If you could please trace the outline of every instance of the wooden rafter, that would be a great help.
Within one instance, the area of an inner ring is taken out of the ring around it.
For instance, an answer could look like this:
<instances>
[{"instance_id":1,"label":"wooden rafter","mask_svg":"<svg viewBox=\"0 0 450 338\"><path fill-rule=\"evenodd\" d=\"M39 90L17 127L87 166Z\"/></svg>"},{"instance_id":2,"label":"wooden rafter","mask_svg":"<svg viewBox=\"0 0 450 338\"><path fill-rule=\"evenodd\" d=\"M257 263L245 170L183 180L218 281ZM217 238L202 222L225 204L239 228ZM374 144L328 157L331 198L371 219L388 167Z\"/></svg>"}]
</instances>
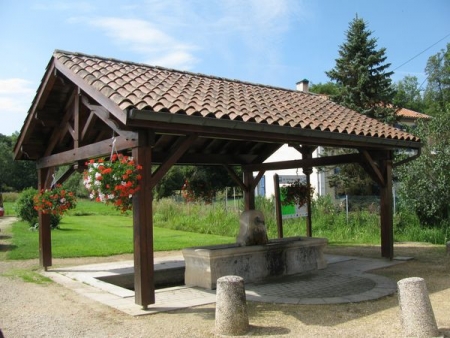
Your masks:
<instances>
[{"instance_id":1,"label":"wooden rafter","mask_svg":"<svg viewBox=\"0 0 450 338\"><path fill-rule=\"evenodd\" d=\"M199 135L193 134L188 136L180 138L177 141L173 151L168 155L166 159L157 169L152 175L151 185L153 189L155 185L156 185L167 172L189 148L194 142Z\"/></svg>"},{"instance_id":2,"label":"wooden rafter","mask_svg":"<svg viewBox=\"0 0 450 338\"><path fill-rule=\"evenodd\" d=\"M360 151L364 158L366 164L365 171L371 176L373 180L381 186L385 186L386 183L384 178L379 168L368 151L364 149L360 150Z\"/></svg>"},{"instance_id":3,"label":"wooden rafter","mask_svg":"<svg viewBox=\"0 0 450 338\"><path fill-rule=\"evenodd\" d=\"M256 171L263 170L277 170L298 168L309 167L316 167L332 165L347 163L353 163L361 161L361 154L347 154L345 155L339 155L323 157L306 159L286 161L264 163L260 164L252 164L244 166L244 170Z\"/></svg>"},{"instance_id":4,"label":"wooden rafter","mask_svg":"<svg viewBox=\"0 0 450 338\"><path fill-rule=\"evenodd\" d=\"M82 96L81 100L84 106L85 106L100 119L114 131L118 135L124 136L124 137L132 139L137 139L137 132L127 131L120 128L118 122L114 120L108 110L103 107L99 105L95 105L90 103L86 96ZM85 126L85 128L89 128L91 126ZM93 121L87 121L91 123Z\"/></svg>"},{"instance_id":5,"label":"wooden rafter","mask_svg":"<svg viewBox=\"0 0 450 338\"><path fill-rule=\"evenodd\" d=\"M43 156L49 156L53 151L57 145L71 127L69 124L70 119L73 118L73 110L70 108L75 99L77 95L77 91L75 88L70 96L68 101L62 111L64 115L58 127L54 129L52 134L49 139L49 142Z\"/></svg>"}]
</instances>

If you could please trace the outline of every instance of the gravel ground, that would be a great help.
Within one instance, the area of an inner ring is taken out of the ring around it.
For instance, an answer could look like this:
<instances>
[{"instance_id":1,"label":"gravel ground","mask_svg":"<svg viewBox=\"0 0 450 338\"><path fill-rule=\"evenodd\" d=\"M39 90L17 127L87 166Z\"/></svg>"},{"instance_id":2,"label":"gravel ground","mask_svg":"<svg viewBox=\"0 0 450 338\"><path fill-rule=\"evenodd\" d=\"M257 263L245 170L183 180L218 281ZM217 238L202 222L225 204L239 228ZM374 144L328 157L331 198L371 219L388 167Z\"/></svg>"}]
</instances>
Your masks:
<instances>
[{"instance_id":1,"label":"gravel ground","mask_svg":"<svg viewBox=\"0 0 450 338\"><path fill-rule=\"evenodd\" d=\"M41 284L23 281L20 277L24 272L39 271L38 260L16 261L5 260L11 236L9 230L10 224L16 219L4 216L0 221L0 328L6 338L17 337L214 337L214 304L152 315L136 317L130 316L81 296L72 291L52 282ZM248 302L248 310L251 327L250 336L258 337L402 337L397 296L390 296L379 300L352 304L328 305L287 305ZM439 328L445 337L450 337L450 257L445 255L445 248L411 243L396 244L396 255L416 257L414 260L392 267L374 272L398 280L408 277L417 276L425 278L436 319ZM330 247L327 253L368 257L379 257L379 247L363 246L359 247ZM131 259L131 254L105 258L54 259L54 266L66 266L118 260ZM172 253L156 253L162 255Z\"/></svg>"}]
</instances>

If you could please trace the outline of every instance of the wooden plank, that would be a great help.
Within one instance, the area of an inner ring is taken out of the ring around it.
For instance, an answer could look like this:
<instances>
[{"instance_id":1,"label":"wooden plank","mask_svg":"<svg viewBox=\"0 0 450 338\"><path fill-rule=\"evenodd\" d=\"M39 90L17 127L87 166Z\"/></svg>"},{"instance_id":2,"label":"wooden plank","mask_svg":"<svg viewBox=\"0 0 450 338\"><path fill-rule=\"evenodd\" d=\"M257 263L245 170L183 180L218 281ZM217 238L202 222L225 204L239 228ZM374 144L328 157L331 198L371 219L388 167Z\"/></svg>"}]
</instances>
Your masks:
<instances>
[{"instance_id":1,"label":"wooden plank","mask_svg":"<svg viewBox=\"0 0 450 338\"><path fill-rule=\"evenodd\" d=\"M381 187L380 196L380 211L381 233L381 253L382 257L388 258L392 260L394 254L393 221L393 206L392 183L392 154L390 154L387 160L382 160L382 167L384 174L384 179L385 185Z\"/></svg>"},{"instance_id":2,"label":"wooden plank","mask_svg":"<svg viewBox=\"0 0 450 338\"><path fill-rule=\"evenodd\" d=\"M45 157L42 158L37 161L37 169L48 167L57 166L68 164L71 164L78 161L102 156L106 156L110 154L112 145L112 141L108 139L102 141L63 152ZM133 148L137 144L137 140L129 140L119 135L116 139L115 147L117 151Z\"/></svg>"},{"instance_id":3,"label":"wooden plank","mask_svg":"<svg viewBox=\"0 0 450 338\"><path fill-rule=\"evenodd\" d=\"M132 139L137 139L137 133L132 131L123 130L119 127L118 122L113 120L110 115L109 111L105 108L99 105L90 104L88 99L84 96L82 96L82 102L84 106L85 106L98 117L118 135L124 136L124 137Z\"/></svg>"},{"instance_id":4,"label":"wooden plank","mask_svg":"<svg viewBox=\"0 0 450 338\"><path fill-rule=\"evenodd\" d=\"M253 175L252 171L244 171L244 184L245 188L244 193L244 210L248 211L249 210L254 210L255 208L255 195L254 188L252 188L253 176Z\"/></svg>"},{"instance_id":5,"label":"wooden plank","mask_svg":"<svg viewBox=\"0 0 450 338\"><path fill-rule=\"evenodd\" d=\"M330 165L334 165L346 163L354 163L361 162L361 155L356 153L354 154L338 155L332 156L313 158L297 160L274 162L258 164L243 165L244 170L256 171L263 170L277 170L298 168L326 166Z\"/></svg>"},{"instance_id":6,"label":"wooden plank","mask_svg":"<svg viewBox=\"0 0 450 338\"><path fill-rule=\"evenodd\" d=\"M381 186L385 185L384 179L380 171L375 162L370 154L367 150L363 149L359 151L362 153L366 163L369 165L365 169L365 171L371 176L373 180Z\"/></svg>"},{"instance_id":7,"label":"wooden plank","mask_svg":"<svg viewBox=\"0 0 450 338\"><path fill-rule=\"evenodd\" d=\"M73 110L74 120L74 124L73 128L74 132L72 136L74 140L74 148L78 148L79 146L81 132L80 129L80 92L78 87L77 89L77 93L74 99Z\"/></svg>"},{"instance_id":8,"label":"wooden plank","mask_svg":"<svg viewBox=\"0 0 450 338\"><path fill-rule=\"evenodd\" d=\"M279 177L278 173L273 175L274 183L275 200L276 220L277 226L278 238L283 238L283 231L282 218L281 201L280 190L279 181Z\"/></svg>"},{"instance_id":9,"label":"wooden plank","mask_svg":"<svg viewBox=\"0 0 450 338\"><path fill-rule=\"evenodd\" d=\"M54 59L55 68L81 89L81 90L87 94L91 97L101 105L108 111L114 115L114 116L125 125L127 117L125 112L116 104L108 97L107 97L90 85L83 79L78 75L71 70L66 67L60 60Z\"/></svg>"},{"instance_id":10,"label":"wooden plank","mask_svg":"<svg viewBox=\"0 0 450 338\"><path fill-rule=\"evenodd\" d=\"M35 118L35 113L42 109L53 86L56 80L54 63L52 60L47 67L46 72L37 92L27 116L23 127L15 146L14 151L14 158L17 159L22 150L22 145L28 142L31 134L29 130L33 129L30 127L38 121Z\"/></svg>"},{"instance_id":11,"label":"wooden plank","mask_svg":"<svg viewBox=\"0 0 450 338\"><path fill-rule=\"evenodd\" d=\"M222 123L221 127L204 125L207 119L200 117L178 115L167 113L156 113L148 111L137 111L135 118L128 118L127 126L132 127L149 128L166 133L182 134L195 133L199 133L200 136L239 140L246 140L258 142L279 143L296 143L304 145L316 146L318 145L323 146L355 148L364 147L376 149L412 148L416 149L421 146L419 142L389 139L357 135L352 135L335 132L326 132L318 130L285 127L273 125L253 124L237 121L222 120L211 122L218 123ZM167 122L161 121L167 118ZM133 111L128 115L133 115Z\"/></svg>"},{"instance_id":12,"label":"wooden plank","mask_svg":"<svg viewBox=\"0 0 450 338\"><path fill-rule=\"evenodd\" d=\"M168 155L166 159L157 169L153 174L152 178L152 182L151 184L152 188L158 183L167 172L178 160L189 148L195 141L199 135L193 134L188 136L180 138L176 141L176 143L173 148L174 150Z\"/></svg>"},{"instance_id":13,"label":"wooden plank","mask_svg":"<svg viewBox=\"0 0 450 338\"><path fill-rule=\"evenodd\" d=\"M265 172L265 170L260 170L262 171L259 171L256 177L254 177L251 183L250 189L252 189L254 190L259 182L263 176Z\"/></svg>"},{"instance_id":14,"label":"wooden plank","mask_svg":"<svg viewBox=\"0 0 450 338\"><path fill-rule=\"evenodd\" d=\"M135 297L135 303L146 309L149 304L155 304L154 272L153 249L153 219L152 206L153 196L151 182L152 169L151 154L151 147L147 143L146 133L139 133L139 146L133 148L132 154L136 162L143 166L142 175L142 179L139 184L141 188L133 198L133 219L134 253L134 275Z\"/></svg>"},{"instance_id":15,"label":"wooden plank","mask_svg":"<svg viewBox=\"0 0 450 338\"><path fill-rule=\"evenodd\" d=\"M240 177L239 177L233 169L229 165L225 164L222 166L224 166L230 175L234 182L236 182L240 187L244 192L247 188L244 184Z\"/></svg>"},{"instance_id":16,"label":"wooden plank","mask_svg":"<svg viewBox=\"0 0 450 338\"><path fill-rule=\"evenodd\" d=\"M52 256L51 235L50 214L43 214L40 210L39 212L39 257L40 266L44 267L45 270L52 265ZM49 168L44 168L39 170L38 171L38 190L49 188L50 186L48 178L52 174L53 170Z\"/></svg>"}]
</instances>

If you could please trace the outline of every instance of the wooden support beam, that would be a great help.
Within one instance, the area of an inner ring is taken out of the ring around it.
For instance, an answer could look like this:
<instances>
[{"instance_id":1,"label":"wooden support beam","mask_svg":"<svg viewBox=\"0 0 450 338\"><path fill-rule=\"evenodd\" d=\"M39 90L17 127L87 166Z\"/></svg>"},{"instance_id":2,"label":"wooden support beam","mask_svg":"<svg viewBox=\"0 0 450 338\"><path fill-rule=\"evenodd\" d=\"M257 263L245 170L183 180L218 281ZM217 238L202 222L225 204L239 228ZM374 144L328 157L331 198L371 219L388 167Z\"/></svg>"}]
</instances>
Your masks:
<instances>
[{"instance_id":1,"label":"wooden support beam","mask_svg":"<svg viewBox=\"0 0 450 338\"><path fill-rule=\"evenodd\" d=\"M47 167L58 166L67 164L71 164L78 161L101 156L109 155L111 151L112 141L109 139L102 141L63 152L40 158L36 163L38 169ZM136 146L137 141L124 138L123 136L118 136L115 145L117 152L126 149L130 149Z\"/></svg>"},{"instance_id":2,"label":"wooden support beam","mask_svg":"<svg viewBox=\"0 0 450 338\"><path fill-rule=\"evenodd\" d=\"M138 165L142 165L142 179L140 182L140 189L137 194L133 197L133 226L134 248L134 273L135 303L147 309L148 305L155 303L154 269L153 250L153 219L152 204L153 200L152 183L152 155L151 157L152 150L146 132L139 132L139 136L138 145L132 149L132 155Z\"/></svg>"},{"instance_id":3,"label":"wooden support beam","mask_svg":"<svg viewBox=\"0 0 450 338\"><path fill-rule=\"evenodd\" d=\"M153 174L151 182L152 189L156 185L167 172L178 160L189 148L195 141L199 135L193 134L185 137L180 137L177 141L174 147L173 146L174 150L158 168Z\"/></svg>"},{"instance_id":4,"label":"wooden support beam","mask_svg":"<svg viewBox=\"0 0 450 338\"><path fill-rule=\"evenodd\" d=\"M63 115L62 119L58 127L54 129L52 134L50 138L46 149L44 153L44 157L50 155L53 151L56 146L61 140L65 134L68 130L68 124L70 120L73 116L73 109L70 109L71 104L73 103L75 98L77 94L77 90L73 90L73 91L66 105L62 111Z\"/></svg>"},{"instance_id":5,"label":"wooden support beam","mask_svg":"<svg viewBox=\"0 0 450 338\"><path fill-rule=\"evenodd\" d=\"M102 106L93 104L90 104L88 98L83 95L81 98L83 105L87 107L90 111L95 113L98 118L99 118L108 126L118 135L123 136L130 139L136 139L137 137L136 132L124 130L119 127L118 121L114 120L112 116L108 110Z\"/></svg>"},{"instance_id":6,"label":"wooden support beam","mask_svg":"<svg viewBox=\"0 0 450 338\"><path fill-rule=\"evenodd\" d=\"M306 237L312 237L312 214L311 197L308 193L306 205L307 210L306 225ZM312 155L316 147L308 146L296 147L296 149L301 152L303 160L312 160ZM306 184L309 188L311 184L310 180L310 176L312 172L312 167L303 167L302 170L306 177Z\"/></svg>"},{"instance_id":7,"label":"wooden support beam","mask_svg":"<svg viewBox=\"0 0 450 338\"><path fill-rule=\"evenodd\" d=\"M393 205L392 182L392 152L389 151L387 159L382 160L382 167L383 179L385 183L381 188L380 197L380 211L381 233L381 255L386 258L393 259L394 248L393 243L394 243L393 232Z\"/></svg>"},{"instance_id":8,"label":"wooden support beam","mask_svg":"<svg viewBox=\"0 0 450 338\"><path fill-rule=\"evenodd\" d=\"M365 171L371 176L373 180L381 186L385 186L385 182L382 174L379 168L368 151L363 149L364 150L360 150L365 160L365 162L368 166L369 167L365 167Z\"/></svg>"},{"instance_id":9,"label":"wooden support beam","mask_svg":"<svg viewBox=\"0 0 450 338\"><path fill-rule=\"evenodd\" d=\"M73 110L74 118L74 132L72 136L74 140L74 148L78 148L79 146L81 132L80 129L80 90L81 89L77 88L77 92L75 97L74 100Z\"/></svg>"},{"instance_id":10,"label":"wooden support beam","mask_svg":"<svg viewBox=\"0 0 450 338\"><path fill-rule=\"evenodd\" d=\"M311 167L325 166L330 165L334 165L348 163L357 163L362 161L361 155L356 153L354 154L350 154L330 156L315 158L296 160L287 161L273 162L258 164L252 164L243 166L244 170L254 171L267 170L277 170L298 168Z\"/></svg>"},{"instance_id":11,"label":"wooden support beam","mask_svg":"<svg viewBox=\"0 0 450 338\"><path fill-rule=\"evenodd\" d=\"M236 173L229 165L224 164L223 166L224 166L230 175L233 180L234 181L238 184L243 191L245 191L247 187L244 184L242 180Z\"/></svg>"},{"instance_id":12,"label":"wooden support beam","mask_svg":"<svg viewBox=\"0 0 450 338\"><path fill-rule=\"evenodd\" d=\"M276 220L277 226L278 238L283 238L283 231L282 218L281 201L280 190L279 181L279 177L278 173L273 175L274 182L275 202Z\"/></svg>"},{"instance_id":13,"label":"wooden support beam","mask_svg":"<svg viewBox=\"0 0 450 338\"><path fill-rule=\"evenodd\" d=\"M56 184L61 184L65 182L77 169L76 167L79 167L76 165L72 165L74 166L69 166L65 172L57 179Z\"/></svg>"},{"instance_id":14,"label":"wooden support beam","mask_svg":"<svg viewBox=\"0 0 450 338\"><path fill-rule=\"evenodd\" d=\"M244 171L244 182L243 182L245 187L244 194L244 210L246 211L255 209L255 196L254 187L252 190L253 182L253 175L252 171Z\"/></svg>"},{"instance_id":15,"label":"wooden support beam","mask_svg":"<svg viewBox=\"0 0 450 338\"><path fill-rule=\"evenodd\" d=\"M39 258L40 266L44 267L45 270L52 265L52 258L51 235L51 226L50 222L51 218L50 214L43 214L42 211L39 211ZM38 170L38 190L50 188L49 178L53 172L53 168L44 168Z\"/></svg>"}]
</instances>

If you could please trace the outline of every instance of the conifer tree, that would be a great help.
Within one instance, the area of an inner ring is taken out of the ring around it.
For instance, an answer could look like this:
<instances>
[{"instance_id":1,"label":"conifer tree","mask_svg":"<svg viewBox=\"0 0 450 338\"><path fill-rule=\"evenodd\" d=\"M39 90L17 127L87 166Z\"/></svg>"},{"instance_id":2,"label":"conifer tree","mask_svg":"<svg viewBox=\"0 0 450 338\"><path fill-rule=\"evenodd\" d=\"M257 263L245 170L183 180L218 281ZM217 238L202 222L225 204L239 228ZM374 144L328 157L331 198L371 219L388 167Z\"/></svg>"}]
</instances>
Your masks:
<instances>
[{"instance_id":1,"label":"conifer tree","mask_svg":"<svg viewBox=\"0 0 450 338\"><path fill-rule=\"evenodd\" d=\"M336 59L336 64L334 68L326 73L329 78L337 83L340 92L332 97L334 101L351 109L384 122L392 124L395 120L394 110L391 105L395 93L391 85L391 76L393 73L386 70L390 67L390 63L386 63L385 48L377 49L377 39L372 37L372 32L368 30L364 20L356 16L350 24L346 36L346 41L340 46L339 53L339 58Z\"/></svg>"}]
</instances>

